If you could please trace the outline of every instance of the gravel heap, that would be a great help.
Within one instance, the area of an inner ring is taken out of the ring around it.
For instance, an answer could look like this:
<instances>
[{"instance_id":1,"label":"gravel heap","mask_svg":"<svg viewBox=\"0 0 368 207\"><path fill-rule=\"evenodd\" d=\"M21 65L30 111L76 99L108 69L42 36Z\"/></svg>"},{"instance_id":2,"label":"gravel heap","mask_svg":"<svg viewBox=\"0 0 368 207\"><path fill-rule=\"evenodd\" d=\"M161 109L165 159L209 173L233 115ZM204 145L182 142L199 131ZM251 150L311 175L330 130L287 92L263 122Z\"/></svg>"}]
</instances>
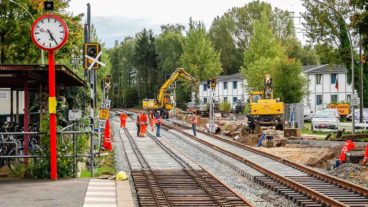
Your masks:
<instances>
[{"instance_id":1,"label":"gravel heap","mask_svg":"<svg viewBox=\"0 0 368 207\"><path fill-rule=\"evenodd\" d=\"M256 206L268 207L272 206L293 207L297 205L288 200L281 196L257 184L241 175L240 173L217 159L209 153L204 153L201 148L195 147L187 142L176 136L163 130L162 129L163 141L168 143L187 156L192 160L196 162L223 182L237 192Z\"/></svg>"},{"instance_id":2,"label":"gravel heap","mask_svg":"<svg viewBox=\"0 0 368 207\"><path fill-rule=\"evenodd\" d=\"M345 163L336 168L329 172L327 173L333 176L337 177L362 186L364 187L368 187L368 167L361 166L357 164L347 163Z\"/></svg>"}]
</instances>

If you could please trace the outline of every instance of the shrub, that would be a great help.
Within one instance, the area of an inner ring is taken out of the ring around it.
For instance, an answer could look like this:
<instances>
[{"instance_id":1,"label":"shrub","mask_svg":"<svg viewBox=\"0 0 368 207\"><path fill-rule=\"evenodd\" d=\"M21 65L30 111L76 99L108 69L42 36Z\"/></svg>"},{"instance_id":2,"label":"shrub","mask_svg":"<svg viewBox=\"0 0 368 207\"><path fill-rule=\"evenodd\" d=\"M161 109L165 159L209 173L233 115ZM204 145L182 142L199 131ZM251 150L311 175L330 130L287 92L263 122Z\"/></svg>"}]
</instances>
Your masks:
<instances>
[{"instance_id":1,"label":"shrub","mask_svg":"<svg viewBox=\"0 0 368 207\"><path fill-rule=\"evenodd\" d=\"M220 111L225 112L230 112L231 108L231 104L225 101L223 102L221 102L219 108L220 106Z\"/></svg>"}]
</instances>

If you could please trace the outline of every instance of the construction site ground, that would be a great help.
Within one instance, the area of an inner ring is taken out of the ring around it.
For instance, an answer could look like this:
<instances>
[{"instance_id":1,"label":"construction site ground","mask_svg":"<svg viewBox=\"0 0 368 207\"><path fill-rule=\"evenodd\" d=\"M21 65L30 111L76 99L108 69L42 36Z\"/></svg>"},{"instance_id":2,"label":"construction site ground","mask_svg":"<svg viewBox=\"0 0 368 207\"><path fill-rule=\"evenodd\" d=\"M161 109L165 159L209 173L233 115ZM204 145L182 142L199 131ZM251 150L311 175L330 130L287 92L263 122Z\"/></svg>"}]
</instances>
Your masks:
<instances>
[{"instance_id":1,"label":"construction site ground","mask_svg":"<svg viewBox=\"0 0 368 207\"><path fill-rule=\"evenodd\" d=\"M225 135L232 139L277 156L290 160L294 162L312 167L328 173L339 178L348 180L357 184L368 187L368 167L361 166L357 164L352 164L348 163L332 170L332 167L335 163L341 152L344 142L332 141L324 141L326 134L322 133L310 134L305 134L303 133L301 138L293 139L286 139L284 146L276 147L267 147L264 141L262 147L256 147L260 137L260 134L249 134L247 131L246 120L242 120L244 116L227 115L224 117L217 116L216 123L221 129L221 135ZM198 117L198 128L201 130L206 130L206 125L208 122L208 118L204 117ZM178 111L176 119L189 124L188 115L185 114ZM356 143L357 150L364 150L365 148L366 142ZM276 138L284 139L281 133L275 132L277 133Z\"/></svg>"}]
</instances>

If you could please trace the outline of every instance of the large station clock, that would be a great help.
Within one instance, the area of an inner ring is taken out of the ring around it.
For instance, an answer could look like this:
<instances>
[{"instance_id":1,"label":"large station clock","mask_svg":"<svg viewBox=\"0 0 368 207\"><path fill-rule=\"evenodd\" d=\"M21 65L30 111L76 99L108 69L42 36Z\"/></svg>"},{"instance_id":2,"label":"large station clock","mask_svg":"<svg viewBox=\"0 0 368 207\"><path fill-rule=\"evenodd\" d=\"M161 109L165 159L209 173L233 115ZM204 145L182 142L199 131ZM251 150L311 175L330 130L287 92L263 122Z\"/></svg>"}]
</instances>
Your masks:
<instances>
[{"instance_id":1,"label":"large station clock","mask_svg":"<svg viewBox=\"0 0 368 207\"><path fill-rule=\"evenodd\" d=\"M45 14L40 17L33 23L31 33L33 41L39 48L46 50L55 50L60 48L66 43L68 36L68 29L66 23L59 17L55 15L51 14Z\"/></svg>"}]
</instances>

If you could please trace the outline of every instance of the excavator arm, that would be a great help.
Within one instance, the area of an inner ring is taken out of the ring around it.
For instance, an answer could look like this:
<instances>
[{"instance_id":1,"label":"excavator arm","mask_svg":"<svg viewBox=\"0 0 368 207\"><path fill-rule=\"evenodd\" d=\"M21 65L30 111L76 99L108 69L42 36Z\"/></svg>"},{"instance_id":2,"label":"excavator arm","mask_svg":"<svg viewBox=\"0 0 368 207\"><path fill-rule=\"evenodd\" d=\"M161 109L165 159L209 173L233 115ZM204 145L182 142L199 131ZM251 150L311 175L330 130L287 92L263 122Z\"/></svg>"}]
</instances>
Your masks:
<instances>
[{"instance_id":1,"label":"excavator arm","mask_svg":"<svg viewBox=\"0 0 368 207\"><path fill-rule=\"evenodd\" d=\"M157 97L157 101L158 101L160 106L163 107L164 107L165 102L164 100L166 92L169 86L180 77L181 77L189 81L194 85L197 86L198 84L197 80L188 73L182 68L177 68L172 74L169 79L167 79L165 83L161 86L159 93Z\"/></svg>"}]
</instances>

